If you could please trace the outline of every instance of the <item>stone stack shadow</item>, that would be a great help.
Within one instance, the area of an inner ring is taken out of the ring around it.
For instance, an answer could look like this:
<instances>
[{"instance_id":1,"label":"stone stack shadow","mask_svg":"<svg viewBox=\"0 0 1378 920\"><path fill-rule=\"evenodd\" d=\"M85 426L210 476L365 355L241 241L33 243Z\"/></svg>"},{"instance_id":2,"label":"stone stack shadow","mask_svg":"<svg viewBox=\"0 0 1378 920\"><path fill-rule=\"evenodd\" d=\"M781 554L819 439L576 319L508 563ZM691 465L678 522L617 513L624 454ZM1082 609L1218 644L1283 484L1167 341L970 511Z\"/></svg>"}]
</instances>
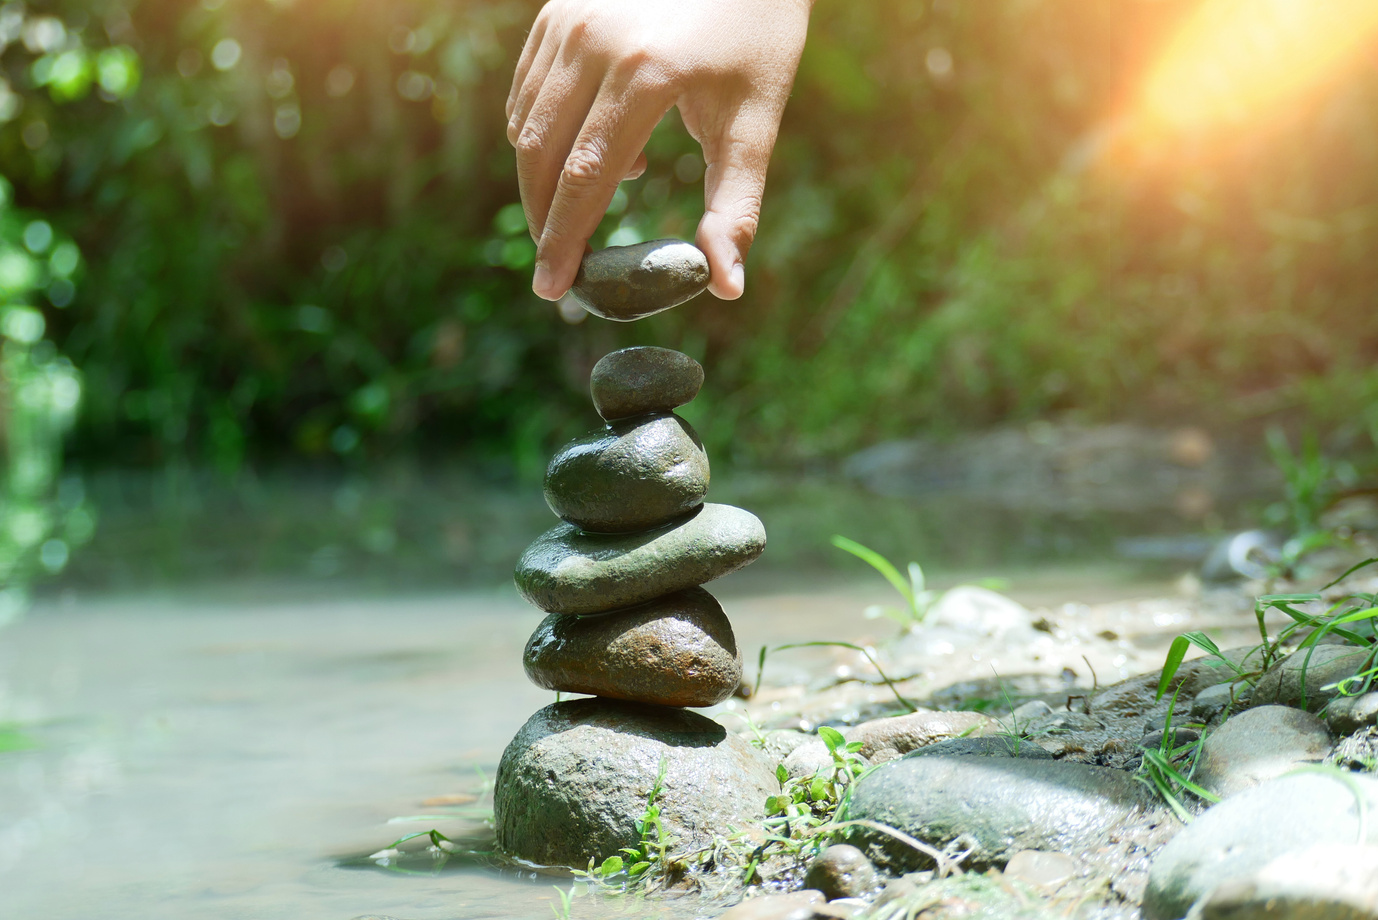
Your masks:
<instances>
[{"instance_id":1,"label":"stone stack shadow","mask_svg":"<svg viewBox=\"0 0 1378 920\"><path fill-rule=\"evenodd\" d=\"M495 812L499 847L508 854L537 864L582 866L638 843L636 820L646 809L647 795L663 771L661 813L669 832L684 843L757 818L774 781L764 757L716 722L681 708L711 706L729 698L741 685L742 661L730 623L716 599L700 585L751 564L765 548L765 530L756 516L733 506L703 503L709 486L709 461L695 429L672 411L695 398L704 380L703 369L693 358L669 349L637 346L608 354L593 369L590 385L593 403L606 426L567 445L550 461L545 480L545 498L562 522L533 542L522 555L514 577L522 597L548 613L525 645L524 666L530 680L549 690L595 697L552 704L532 716L503 754L495 785Z\"/></svg>"}]
</instances>

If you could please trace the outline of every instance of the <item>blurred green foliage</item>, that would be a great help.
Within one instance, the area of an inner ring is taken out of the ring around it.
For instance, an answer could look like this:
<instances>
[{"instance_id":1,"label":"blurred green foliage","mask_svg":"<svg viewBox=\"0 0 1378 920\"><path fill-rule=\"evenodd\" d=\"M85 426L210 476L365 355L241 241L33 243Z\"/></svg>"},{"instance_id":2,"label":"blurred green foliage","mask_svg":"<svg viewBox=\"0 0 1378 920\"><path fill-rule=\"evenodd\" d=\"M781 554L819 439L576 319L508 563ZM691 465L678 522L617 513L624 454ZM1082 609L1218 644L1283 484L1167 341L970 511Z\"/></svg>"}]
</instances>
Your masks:
<instances>
[{"instance_id":1,"label":"blurred green foliage","mask_svg":"<svg viewBox=\"0 0 1378 920\"><path fill-rule=\"evenodd\" d=\"M59 236L48 222L14 208L10 186L0 179L0 453L5 461L0 481L0 626L25 609L29 585L36 572L56 572L66 565L72 548L91 538L95 520L85 504L80 481L73 478L59 484L63 437L74 419L81 395L81 379L69 360L59 355L53 343L44 338L45 318L30 302L42 292L51 304L70 302L74 287L71 279L80 264L80 254L71 241Z\"/></svg>"},{"instance_id":2,"label":"blurred green foliage","mask_svg":"<svg viewBox=\"0 0 1378 920\"><path fill-rule=\"evenodd\" d=\"M502 113L512 66L538 4L524 0L271 0L59 0L0 8L0 164L24 207L40 211L80 246L80 288L51 283L42 309L55 340L88 381L74 450L102 462L201 459L232 472L250 456L289 453L360 458L401 445L465 447L527 473L541 470L551 445L595 421L584 394L588 370L606 350L642 341L682 348L709 363L710 384L688 413L719 458L757 461L830 455L878 438L1058 413L1236 420L1304 410L1324 424L1356 423L1378 405L1378 260L1378 70L1357 66L1259 127L1165 140L1154 150L1117 161L1105 141L1149 63L1193 0L821 1L776 154L744 300L728 304L708 299L626 328L562 313L528 292L533 249L522 222ZM671 116L651 141L649 174L623 186L594 244L692 234L701 209L701 157Z\"/></svg>"}]
</instances>

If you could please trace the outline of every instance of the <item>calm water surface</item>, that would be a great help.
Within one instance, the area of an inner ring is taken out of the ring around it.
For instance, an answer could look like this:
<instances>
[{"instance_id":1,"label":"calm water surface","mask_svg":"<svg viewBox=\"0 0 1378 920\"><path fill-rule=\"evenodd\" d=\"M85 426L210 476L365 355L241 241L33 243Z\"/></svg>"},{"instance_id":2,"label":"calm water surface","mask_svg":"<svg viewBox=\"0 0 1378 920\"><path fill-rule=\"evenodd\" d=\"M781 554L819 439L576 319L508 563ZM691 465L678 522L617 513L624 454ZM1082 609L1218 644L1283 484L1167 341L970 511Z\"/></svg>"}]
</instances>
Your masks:
<instances>
[{"instance_id":1,"label":"calm water surface","mask_svg":"<svg viewBox=\"0 0 1378 920\"><path fill-rule=\"evenodd\" d=\"M424 860L383 867L365 858L406 833L435 828L480 850L490 843L465 796L481 792L507 742L530 714L554 698L524 680L521 647L540 617L504 583L515 553L550 520L532 496L413 477L402 485L292 479L257 486L255 495L185 483L158 499L159 484L137 479L94 481L90 493L103 519L99 537L45 590L31 615L0 632L0 723L24 749L0 752L0 916L51 918L358 918L549 918L558 880L478 859L457 859L436 871ZM1036 604L1161 593L1173 564L1147 569L1115 557L1115 534L1170 535L1190 527L1169 518L1082 517L1072 520L881 499L814 482L781 492L746 480L713 496L759 510L773 538L766 561L716 588L748 653L764 643L855 637L877 628L859 615L888 590L826 545L827 534L842 531L898 554L910 549L948 583L968 571L1009 576L1011 594ZM574 916L710 916L722 909L696 903L597 905L584 898Z\"/></svg>"}]
</instances>

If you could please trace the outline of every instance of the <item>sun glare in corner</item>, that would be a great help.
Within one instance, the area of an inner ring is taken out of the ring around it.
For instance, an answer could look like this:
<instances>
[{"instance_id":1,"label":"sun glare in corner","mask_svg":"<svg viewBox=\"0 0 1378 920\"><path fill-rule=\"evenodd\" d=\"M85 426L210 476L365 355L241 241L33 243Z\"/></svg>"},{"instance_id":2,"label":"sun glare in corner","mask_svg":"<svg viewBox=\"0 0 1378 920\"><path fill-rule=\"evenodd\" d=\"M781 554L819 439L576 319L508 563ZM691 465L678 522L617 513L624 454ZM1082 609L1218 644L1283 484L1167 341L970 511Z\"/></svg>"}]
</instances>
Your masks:
<instances>
[{"instance_id":1,"label":"sun glare in corner","mask_svg":"<svg viewBox=\"0 0 1378 920\"><path fill-rule=\"evenodd\" d=\"M1143 113L1152 122L1179 129L1197 129L1252 121L1329 78L1372 44L1378 32L1378 0L1208 0L1189 18L1150 73L1142 99Z\"/></svg>"}]
</instances>

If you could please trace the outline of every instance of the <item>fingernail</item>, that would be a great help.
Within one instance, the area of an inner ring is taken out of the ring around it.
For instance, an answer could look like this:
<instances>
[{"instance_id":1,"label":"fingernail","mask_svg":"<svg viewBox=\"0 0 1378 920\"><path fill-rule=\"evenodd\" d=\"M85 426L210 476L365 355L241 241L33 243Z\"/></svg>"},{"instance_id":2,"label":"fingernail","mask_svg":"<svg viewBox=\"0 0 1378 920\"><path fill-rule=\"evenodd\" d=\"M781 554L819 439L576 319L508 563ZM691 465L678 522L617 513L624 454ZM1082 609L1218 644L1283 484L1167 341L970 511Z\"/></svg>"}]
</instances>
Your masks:
<instances>
[{"instance_id":1,"label":"fingernail","mask_svg":"<svg viewBox=\"0 0 1378 920\"><path fill-rule=\"evenodd\" d=\"M537 263L535 269L533 277L533 290L538 296L548 300L552 299L547 293L553 282L552 275L544 263Z\"/></svg>"},{"instance_id":2,"label":"fingernail","mask_svg":"<svg viewBox=\"0 0 1378 920\"><path fill-rule=\"evenodd\" d=\"M743 292L745 283L744 278L744 266L740 263L735 263L730 273L730 278L732 286L740 292Z\"/></svg>"}]
</instances>

